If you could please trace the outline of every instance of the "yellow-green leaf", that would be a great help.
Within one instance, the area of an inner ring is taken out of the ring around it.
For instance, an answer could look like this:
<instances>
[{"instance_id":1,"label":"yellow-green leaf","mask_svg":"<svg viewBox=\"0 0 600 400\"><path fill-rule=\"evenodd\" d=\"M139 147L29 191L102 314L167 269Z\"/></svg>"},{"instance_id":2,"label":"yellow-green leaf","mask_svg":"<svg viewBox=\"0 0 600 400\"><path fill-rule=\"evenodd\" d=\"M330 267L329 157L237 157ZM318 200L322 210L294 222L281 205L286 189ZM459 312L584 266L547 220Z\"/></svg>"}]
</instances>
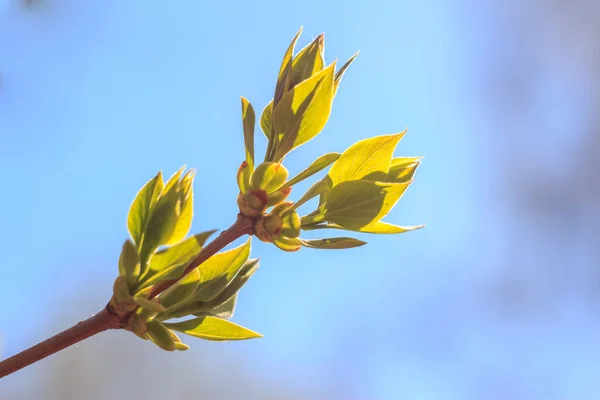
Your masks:
<instances>
[{"instance_id":1,"label":"yellow-green leaf","mask_svg":"<svg viewBox=\"0 0 600 400\"><path fill-rule=\"evenodd\" d=\"M130 240L126 240L123 246L122 251L120 255L118 264L119 266L119 275L125 277L129 288L132 289L134 288L140 273L140 266L138 254L135 246Z\"/></svg>"},{"instance_id":2,"label":"yellow-green leaf","mask_svg":"<svg viewBox=\"0 0 600 400\"><path fill-rule=\"evenodd\" d=\"M303 246L318 249L344 249L358 247L366 244L366 242L354 238L344 237L339 237L335 238L330 238L313 240L303 239L298 239Z\"/></svg>"},{"instance_id":3,"label":"yellow-green leaf","mask_svg":"<svg viewBox=\"0 0 600 400\"><path fill-rule=\"evenodd\" d=\"M232 340L242 340L263 337L260 334L225 319L211 316L204 316L195 318L181 322L175 323L165 323L165 326L169 328L185 334L207 340L217 341Z\"/></svg>"},{"instance_id":4,"label":"yellow-green leaf","mask_svg":"<svg viewBox=\"0 0 600 400\"><path fill-rule=\"evenodd\" d=\"M295 148L307 142L316 136L324 127L330 115L333 97L333 78L335 62L325 69L299 84L286 93L273 110L273 123L276 139L274 161L282 160L285 155Z\"/></svg>"},{"instance_id":5,"label":"yellow-green leaf","mask_svg":"<svg viewBox=\"0 0 600 400\"><path fill-rule=\"evenodd\" d=\"M187 239L175 245L159 251L151 259L146 272L141 281L139 288L144 288L164 280L173 279L178 278L193 258L198 255L206 241L216 230L213 230L201 233Z\"/></svg>"},{"instance_id":6,"label":"yellow-green leaf","mask_svg":"<svg viewBox=\"0 0 600 400\"><path fill-rule=\"evenodd\" d=\"M200 317L209 315L217 317L222 318L228 319L232 317L234 313L237 300L237 294L235 294L224 302L217 306L211 309L207 309L207 310L203 312L196 313L193 315Z\"/></svg>"},{"instance_id":7,"label":"yellow-green leaf","mask_svg":"<svg viewBox=\"0 0 600 400\"><path fill-rule=\"evenodd\" d=\"M296 209L311 199L331 189L325 180L321 180L314 183L301 198L296 202L295 202L293 207Z\"/></svg>"},{"instance_id":8,"label":"yellow-green leaf","mask_svg":"<svg viewBox=\"0 0 600 400\"><path fill-rule=\"evenodd\" d=\"M254 140L255 118L255 113L253 108L249 101L243 97L241 98L242 104L242 110L243 130L244 134L245 154L245 158L249 166L251 171L254 169Z\"/></svg>"},{"instance_id":9,"label":"yellow-green leaf","mask_svg":"<svg viewBox=\"0 0 600 400\"><path fill-rule=\"evenodd\" d=\"M333 223L322 222L317 224L303 227L304 230L329 229L348 230L359 232L378 234L398 234L419 229L424 227L424 225L410 226L398 226L381 221L367 225L358 229L348 229Z\"/></svg>"},{"instance_id":10,"label":"yellow-green leaf","mask_svg":"<svg viewBox=\"0 0 600 400\"><path fill-rule=\"evenodd\" d=\"M420 164L422 157L400 157L392 159L391 165L386 179L384 179L388 182L407 182L412 180L417 169Z\"/></svg>"},{"instance_id":11,"label":"yellow-green leaf","mask_svg":"<svg viewBox=\"0 0 600 400\"><path fill-rule=\"evenodd\" d=\"M302 26L294 37L287 50L282 61L277 81L274 97L274 102L275 106L284 95L290 87L291 79L291 74L293 55L295 45L302 31Z\"/></svg>"},{"instance_id":12,"label":"yellow-green leaf","mask_svg":"<svg viewBox=\"0 0 600 400\"><path fill-rule=\"evenodd\" d=\"M292 67L290 87L292 87L307 79L322 70L324 66L324 57L323 53L324 49L324 35L320 34L308 45L301 50L293 59L292 63Z\"/></svg>"},{"instance_id":13,"label":"yellow-green leaf","mask_svg":"<svg viewBox=\"0 0 600 400\"><path fill-rule=\"evenodd\" d=\"M228 284L232 281L249 257L251 248L251 238L249 238L243 245L227 251L217 253L199 266L198 269L200 273L200 284L195 293L191 296L194 301L208 301L214 298L225 289Z\"/></svg>"},{"instance_id":14,"label":"yellow-green leaf","mask_svg":"<svg viewBox=\"0 0 600 400\"><path fill-rule=\"evenodd\" d=\"M338 159L339 159L340 155L339 153L328 153L321 156L314 161L304 170L284 184L282 187L289 187L294 185L301 181L306 179L311 176L317 173L330 165Z\"/></svg>"},{"instance_id":15,"label":"yellow-green leaf","mask_svg":"<svg viewBox=\"0 0 600 400\"><path fill-rule=\"evenodd\" d=\"M273 102L271 101L265 107L262 112L260 120L260 126L262 131L267 138L269 138L271 134L272 126L272 120Z\"/></svg>"},{"instance_id":16,"label":"yellow-green leaf","mask_svg":"<svg viewBox=\"0 0 600 400\"><path fill-rule=\"evenodd\" d=\"M148 330L146 336L154 343L161 348L168 351L172 351L176 350L176 342L169 329L168 329L160 322L156 320L152 320L147 322L147 326Z\"/></svg>"},{"instance_id":17,"label":"yellow-green leaf","mask_svg":"<svg viewBox=\"0 0 600 400\"><path fill-rule=\"evenodd\" d=\"M165 311L165 307L156 299L151 300L144 297L139 296L135 296L133 300L137 305L152 312L159 313Z\"/></svg>"},{"instance_id":18,"label":"yellow-green leaf","mask_svg":"<svg viewBox=\"0 0 600 400\"><path fill-rule=\"evenodd\" d=\"M341 67L335 75L334 82L334 95L336 93L342 78L345 72L350 65L359 54L359 52L357 52Z\"/></svg>"},{"instance_id":19,"label":"yellow-green leaf","mask_svg":"<svg viewBox=\"0 0 600 400\"><path fill-rule=\"evenodd\" d=\"M329 193L323 212L323 219L330 222L335 223L352 230L358 230L370 224L373 224L382 219L392 208L400 198L410 183L387 183L359 180L343 182L333 187Z\"/></svg>"},{"instance_id":20,"label":"yellow-green leaf","mask_svg":"<svg viewBox=\"0 0 600 400\"><path fill-rule=\"evenodd\" d=\"M208 308L215 308L229 299L238 292L241 288L250 278L259 267L259 259L249 259L244 264L231 282L218 296L206 303Z\"/></svg>"},{"instance_id":21,"label":"yellow-green leaf","mask_svg":"<svg viewBox=\"0 0 600 400\"><path fill-rule=\"evenodd\" d=\"M178 217L172 233L169 239L165 244L168 245L173 245L183 240L188 233L191 227L193 216L193 189L192 185L195 174L195 170L189 170L181 180L179 193L180 197L180 213Z\"/></svg>"},{"instance_id":22,"label":"yellow-green leaf","mask_svg":"<svg viewBox=\"0 0 600 400\"><path fill-rule=\"evenodd\" d=\"M287 252L294 252L300 250L301 246L300 242L298 238L289 238L282 236L273 241L273 244L280 249Z\"/></svg>"},{"instance_id":23,"label":"yellow-green leaf","mask_svg":"<svg viewBox=\"0 0 600 400\"><path fill-rule=\"evenodd\" d=\"M285 182L289 174L288 170L281 163L271 162L264 162L258 165L251 178L251 186L252 188L264 190L268 194L278 190Z\"/></svg>"},{"instance_id":24,"label":"yellow-green leaf","mask_svg":"<svg viewBox=\"0 0 600 400\"><path fill-rule=\"evenodd\" d=\"M183 301L195 292L199 285L200 281L200 274L197 268L196 268L176 282L176 283L162 293L159 297L162 305L167 308Z\"/></svg>"},{"instance_id":25,"label":"yellow-green leaf","mask_svg":"<svg viewBox=\"0 0 600 400\"><path fill-rule=\"evenodd\" d=\"M152 207L159 197L164 185L162 176L162 172L160 172L153 178L147 182L137 194L129 210L128 217L128 230L134 242L139 246L141 242L143 234L145 230L149 216L150 216Z\"/></svg>"},{"instance_id":26,"label":"yellow-green leaf","mask_svg":"<svg viewBox=\"0 0 600 400\"><path fill-rule=\"evenodd\" d=\"M404 135L406 131L396 134L384 135L362 140L349 147L332 166L328 175L331 180L331 185L334 186L341 182L360 179L381 180L385 179L390 168L392 157L397 144Z\"/></svg>"}]
</instances>

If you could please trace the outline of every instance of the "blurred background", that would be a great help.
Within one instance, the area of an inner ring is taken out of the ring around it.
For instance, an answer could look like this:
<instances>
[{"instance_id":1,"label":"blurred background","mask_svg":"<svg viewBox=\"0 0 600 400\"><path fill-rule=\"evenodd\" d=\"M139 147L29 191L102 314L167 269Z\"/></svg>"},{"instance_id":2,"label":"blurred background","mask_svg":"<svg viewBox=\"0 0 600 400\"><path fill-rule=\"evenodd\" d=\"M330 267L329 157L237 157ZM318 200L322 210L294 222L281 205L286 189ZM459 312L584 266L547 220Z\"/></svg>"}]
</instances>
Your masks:
<instances>
[{"instance_id":1,"label":"blurred background","mask_svg":"<svg viewBox=\"0 0 600 400\"><path fill-rule=\"evenodd\" d=\"M395 154L426 156L413 184L387 220L400 225L427 224L426 229L397 236L365 236L368 246L344 251L303 250L290 254L254 240L253 256L262 258L260 270L242 290L234 321L264 334L263 340L215 343L190 338L191 351L169 354L125 332L105 332L0 381L0 399L338 399L343 400L596 399L600 398L600 247L596 244L600 229L600 112L600 2L592 0L414 1L371 0L282 2L278 1L168 2L150 1L0 0L0 241L3 247L0 274L0 358L5 358L99 311L109 298L126 229L127 209L137 190L161 168L168 176L183 164L196 168L194 232L230 226L236 213L235 174L243 153L239 95L247 96L259 113L272 96L281 57L299 26L305 26L298 49L325 31L327 61L344 61L360 48L361 54L344 77L329 124L321 135L286 158L291 174L300 171L321 153L343 150L358 139L410 129ZM295 190L297 199L309 183ZM258 133L257 148L266 145Z\"/></svg>"}]
</instances>

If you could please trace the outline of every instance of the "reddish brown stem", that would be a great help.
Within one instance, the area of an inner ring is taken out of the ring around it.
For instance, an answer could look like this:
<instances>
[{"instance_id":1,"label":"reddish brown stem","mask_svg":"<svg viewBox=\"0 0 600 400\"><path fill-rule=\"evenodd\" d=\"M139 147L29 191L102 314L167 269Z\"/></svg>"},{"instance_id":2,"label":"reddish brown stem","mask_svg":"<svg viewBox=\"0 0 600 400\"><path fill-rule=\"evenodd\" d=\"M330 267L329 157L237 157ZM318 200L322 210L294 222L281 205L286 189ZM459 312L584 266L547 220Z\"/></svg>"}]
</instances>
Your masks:
<instances>
[{"instance_id":1,"label":"reddish brown stem","mask_svg":"<svg viewBox=\"0 0 600 400\"><path fill-rule=\"evenodd\" d=\"M117 317L111 314L104 308L101 312L84 321L82 321L70 328L26 350L0 362L0 378L4 377L25 367L68 347L85 339L106 330L110 329L119 328L119 321Z\"/></svg>"},{"instance_id":2,"label":"reddish brown stem","mask_svg":"<svg viewBox=\"0 0 600 400\"><path fill-rule=\"evenodd\" d=\"M155 297L173 285L182 277L186 275L233 241L242 236L253 233L253 220L238 213L238 217L236 221L231 227L224 231L214 240L201 250L201 251L185 270L180 278L172 280L164 281L154 286L149 296L150 299Z\"/></svg>"},{"instance_id":3,"label":"reddish brown stem","mask_svg":"<svg viewBox=\"0 0 600 400\"><path fill-rule=\"evenodd\" d=\"M0 378L4 377L87 338L109 329L120 329L123 321L127 319L128 315L121 318L110 310L110 304L104 309L94 316L26 350L0 362ZM234 224L228 229L222 232L217 238L207 245L189 265L182 276L184 276L226 246L241 236L253 233L253 220L240 214ZM169 280L156 285L150 295L151 299L174 284L178 280Z\"/></svg>"}]
</instances>

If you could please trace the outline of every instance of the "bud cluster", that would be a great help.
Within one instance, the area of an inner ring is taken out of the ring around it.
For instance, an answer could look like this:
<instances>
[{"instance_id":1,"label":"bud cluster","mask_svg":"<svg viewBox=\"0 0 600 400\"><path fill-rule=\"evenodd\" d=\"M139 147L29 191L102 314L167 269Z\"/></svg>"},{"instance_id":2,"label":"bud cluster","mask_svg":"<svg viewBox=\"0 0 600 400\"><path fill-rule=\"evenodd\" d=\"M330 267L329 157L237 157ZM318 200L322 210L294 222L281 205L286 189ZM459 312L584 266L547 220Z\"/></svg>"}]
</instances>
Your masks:
<instances>
[{"instance_id":1,"label":"bud cluster","mask_svg":"<svg viewBox=\"0 0 600 400\"><path fill-rule=\"evenodd\" d=\"M237 201L241 213L248 217L254 218L263 215L268 207L274 206L282 202L287 198L291 191L292 187L282 187L288 176L288 171L282 164L274 162L264 162L258 166L254 171L251 171L248 163L243 161L238 171L237 178L238 186L240 190Z\"/></svg>"}]
</instances>

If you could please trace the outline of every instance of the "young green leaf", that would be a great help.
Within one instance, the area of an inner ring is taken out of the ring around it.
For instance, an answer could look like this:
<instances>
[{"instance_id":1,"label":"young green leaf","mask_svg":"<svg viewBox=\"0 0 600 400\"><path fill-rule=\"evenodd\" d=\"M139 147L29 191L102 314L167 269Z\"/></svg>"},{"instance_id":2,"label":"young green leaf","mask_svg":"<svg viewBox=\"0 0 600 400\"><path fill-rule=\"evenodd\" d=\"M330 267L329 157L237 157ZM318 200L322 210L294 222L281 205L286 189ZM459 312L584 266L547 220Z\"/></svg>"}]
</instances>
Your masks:
<instances>
[{"instance_id":1,"label":"young green leaf","mask_svg":"<svg viewBox=\"0 0 600 400\"><path fill-rule=\"evenodd\" d=\"M229 299L238 292L241 288L250 278L259 267L259 259L249 259L244 264L231 282L218 296L206 303L208 308L215 308Z\"/></svg>"},{"instance_id":2,"label":"young green leaf","mask_svg":"<svg viewBox=\"0 0 600 400\"><path fill-rule=\"evenodd\" d=\"M169 329L165 327L162 323L156 320L153 320L146 323L148 329L146 335L151 341L164 350L171 351L176 350L176 342Z\"/></svg>"},{"instance_id":3,"label":"young green leaf","mask_svg":"<svg viewBox=\"0 0 600 400\"><path fill-rule=\"evenodd\" d=\"M237 300L237 294L235 294L224 302L217 306L204 312L196 313L193 315L200 317L209 315L214 316L220 318L228 319L232 317L234 313Z\"/></svg>"},{"instance_id":4,"label":"young green leaf","mask_svg":"<svg viewBox=\"0 0 600 400\"><path fill-rule=\"evenodd\" d=\"M262 112L260 120L260 126L262 131L267 138L269 138L271 134L272 128L272 121L273 103L271 100L265 107ZM267 159L264 161L268 161Z\"/></svg>"},{"instance_id":5,"label":"young green leaf","mask_svg":"<svg viewBox=\"0 0 600 400\"><path fill-rule=\"evenodd\" d=\"M300 250L301 246L300 240L297 238L289 238L282 236L273 241L273 244L280 249L287 252L294 252Z\"/></svg>"},{"instance_id":6,"label":"young green leaf","mask_svg":"<svg viewBox=\"0 0 600 400\"><path fill-rule=\"evenodd\" d=\"M154 299L150 300L144 297L140 296L136 296L133 300L137 305L152 312L157 313L163 312L166 310L164 306L158 301Z\"/></svg>"},{"instance_id":7,"label":"young green leaf","mask_svg":"<svg viewBox=\"0 0 600 400\"><path fill-rule=\"evenodd\" d=\"M175 284L163 292L159 297L162 305L167 308L183 301L195 292L199 285L200 281L200 271L196 268L176 282Z\"/></svg>"},{"instance_id":8,"label":"young green leaf","mask_svg":"<svg viewBox=\"0 0 600 400\"><path fill-rule=\"evenodd\" d=\"M227 320L210 316L204 316L176 323L165 323L165 326L169 328L185 334L207 340L217 341L232 340L242 340L262 337L262 335Z\"/></svg>"},{"instance_id":9,"label":"young green leaf","mask_svg":"<svg viewBox=\"0 0 600 400\"><path fill-rule=\"evenodd\" d=\"M293 59L292 64L290 87L293 87L322 70L324 66L324 57L323 53L324 49L324 35L320 34L308 45L301 50Z\"/></svg>"},{"instance_id":10,"label":"young green leaf","mask_svg":"<svg viewBox=\"0 0 600 400\"><path fill-rule=\"evenodd\" d=\"M264 190L268 194L278 190L285 182L289 174L288 170L281 163L271 162L263 162L257 166L251 178L251 186L252 188Z\"/></svg>"},{"instance_id":11,"label":"young green leaf","mask_svg":"<svg viewBox=\"0 0 600 400\"><path fill-rule=\"evenodd\" d=\"M410 183L387 183L359 180L343 182L333 187L330 191L322 213L323 219L352 230L358 230L370 224L373 224L382 219L391 209L400 198Z\"/></svg>"},{"instance_id":12,"label":"young green leaf","mask_svg":"<svg viewBox=\"0 0 600 400\"><path fill-rule=\"evenodd\" d=\"M391 182L408 182L412 180L417 169L420 164L422 157L401 157L392 159L391 165L386 179L384 181Z\"/></svg>"},{"instance_id":13,"label":"young green leaf","mask_svg":"<svg viewBox=\"0 0 600 400\"><path fill-rule=\"evenodd\" d=\"M330 165L334 162L339 158L341 154L337 153L328 153L321 156L311 163L307 168L291 179L282 186L283 188L290 187L307 178L319 172Z\"/></svg>"},{"instance_id":14,"label":"young green leaf","mask_svg":"<svg viewBox=\"0 0 600 400\"><path fill-rule=\"evenodd\" d=\"M191 227L193 215L193 180L195 176L195 170L190 170L181 179L179 192L180 200L180 211L175 226L171 235L167 242L164 244L169 245L173 245L183 240L188 233Z\"/></svg>"},{"instance_id":15,"label":"young green leaf","mask_svg":"<svg viewBox=\"0 0 600 400\"><path fill-rule=\"evenodd\" d=\"M303 246L318 249L346 249L350 248L359 247L366 244L366 242L354 238L344 237L339 237L335 238L330 238L314 240L302 239L298 239Z\"/></svg>"},{"instance_id":16,"label":"young green leaf","mask_svg":"<svg viewBox=\"0 0 600 400\"><path fill-rule=\"evenodd\" d=\"M330 190L330 187L325 180L321 180L314 183L301 198L292 206L296 209L311 199L325 192Z\"/></svg>"},{"instance_id":17,"label":"young green leaf","mask_svg":"<svg viewBox=\"0 0 600 400\"><path fill-rule=\"evenodd\" d=\"M291 74L293 55L295 45L302 31L302 26L293 39L285 53L280 69L278 76L274 97L275 106L290 88L291 78Z\"/></svg>"},{"instance_id":18,"label":"young green leaf","mask_svg":"<svg viewBox=\"0 0 600 400\"><path fill-rule=\"evenodd\" d=\"M385 178L389 170L394 151L399 141L404 135L406 131L396 134L384 135L362 140L349 147L332 166L328 175L331 180L332 187L341 182L360 179L381 180Z\"/></svg>"},{"instance_id":19,"label":"young green leaf","mask_svg":"<svg viewBox=\"0 0 600 400\"><path fill-rule=\"evenodd\" d=\"M130 208L128 216L128 230L135 244L140 245L144 231L146 227L148 219L151 213L152 207L159 197L162 191L164 185L162 176L162 172L160 172L153 178L147 182L137 194Z\"/></svg>"},{"instance_id":20,"label":"young green leaf","mask_svg":"<svg viewBox=\"0 0 600 400\"><path fill-rule=\"evenodd\" d=\"M164 280L173 279L178 278L189 263L201 251L206 240L217 230L213 230L200 233L166 249L158 251L151 259L146 272L139 283L139 289L145 288Z\"/></svg>"},{"instance_id":21,"label":"young green leaf","mask_svg":"<svg viewBox=\"0 0 600 400\"><path fill-rule=\"evenodd\" d=\"M243 130L244 134L245 154L245 158L249 166L251 172L254 168L254 140L255 118L255 113L253 108L249 101L243 97L241 98L242 104L242 110Z\"/></svg>"},{"instance_id":22,"label":"young green leaf","mask_svg":"<svg viewBox=\"0 0 600 400\"><path fill-rule=\"evenodd\" d=\"M319 134L324 127L330 115L333 97L333 77L335 62L325 69L299 84L286 93L279 103L273 109L273 122L276 138L275 154L273 160L280 161L293 149L307 142Z\"/></svg>"},{"instance_id":23,"label":"young green leaf","mask_svg":"<svg viewBox=\"0 0 600 400\"><path fill-rule=\"evenodd\" d=\"M322 222L314 225L305 226L301 229L307 230L328 229L346 230L366 233L379 234L398 234L419 229L424 227L424 225L410 226L398 226L381 221L379 221L357 229L348 229L333 223Z\"/></svg>"},{"instance_id":24,"label":"young green leaf","mask_svg":"<svg viewBox=\"0 0 600 400\"><path fill-rule=\"evenodd\" d=\"M130 240L126 240L123 246L122 251L119 258L119 275L125 277L127 284L130 289L134 288L140 273L140 266L138 254L135 246Z\"/></svg>"},{"instance_id":25,"label":"young green leaf","mask_svg":"<svg viewBox=\"0 0 600 400\"><path fill-rule=\"evenodd\" d=\"M359 54L359 52L357 52L341 67L335 75L334 82L334 97L337 90L338 88L342 78L345 72L350 65Z\"/></svg>"},{"instance_id":26,"label":"young green leaf","mask_svg":"<svg viewBox=\"0 0 600 400\"><path fill-rule=\"evenodd\" d=\"M200 274L200 284L197 290L190 298L194 301L208 301L214 298L226 288L249 258L251 247L251 237L244 244L236 248L226 251L217 253L198 267Z\"/></svg>"}]
</instances>

